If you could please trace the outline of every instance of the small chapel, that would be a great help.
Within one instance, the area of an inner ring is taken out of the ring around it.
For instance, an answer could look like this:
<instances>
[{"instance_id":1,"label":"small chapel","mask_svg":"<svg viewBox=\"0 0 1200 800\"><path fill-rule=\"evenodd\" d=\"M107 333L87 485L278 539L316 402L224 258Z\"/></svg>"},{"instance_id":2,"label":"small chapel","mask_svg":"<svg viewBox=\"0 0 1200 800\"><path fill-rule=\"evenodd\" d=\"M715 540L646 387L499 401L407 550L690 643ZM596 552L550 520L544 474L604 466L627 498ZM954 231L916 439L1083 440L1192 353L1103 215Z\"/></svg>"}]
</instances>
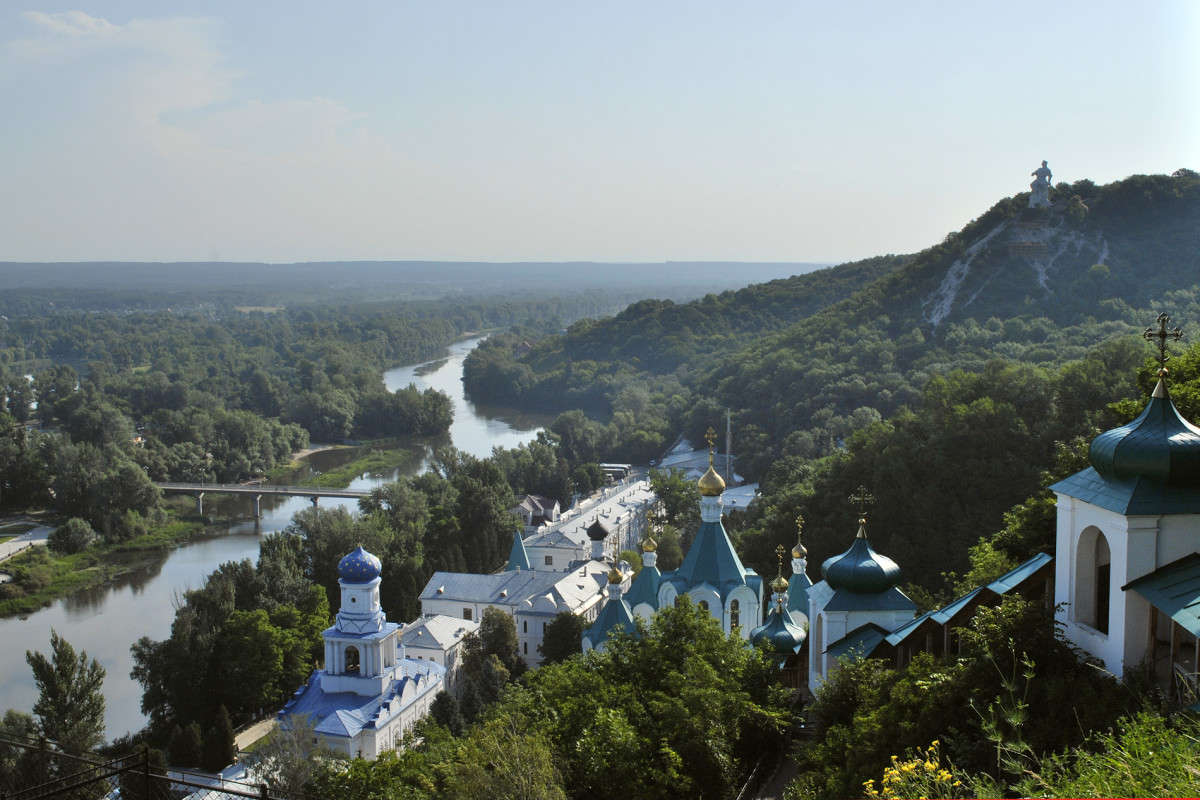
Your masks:
<instances>
[{"instance_id":1,"label":"small chapel","mask_svg":"<svg viewBox=\"0 0 1200 800\"><path fill-rule=\"evenodd\" d=\"M401 626L388 620L380 605L381 560L360 546L339 561L340 608L332 626L323 632L325 647L325 669L314 671L306 684L298 689L278 714L281 727L288 728L296 716L307 718L313 726L315 741L340 754L372 760L384 752L398 747L406 733L428 712L434 698L445 686L446 667L432 660L406 659Z\"/></svg>"}]
</instances>

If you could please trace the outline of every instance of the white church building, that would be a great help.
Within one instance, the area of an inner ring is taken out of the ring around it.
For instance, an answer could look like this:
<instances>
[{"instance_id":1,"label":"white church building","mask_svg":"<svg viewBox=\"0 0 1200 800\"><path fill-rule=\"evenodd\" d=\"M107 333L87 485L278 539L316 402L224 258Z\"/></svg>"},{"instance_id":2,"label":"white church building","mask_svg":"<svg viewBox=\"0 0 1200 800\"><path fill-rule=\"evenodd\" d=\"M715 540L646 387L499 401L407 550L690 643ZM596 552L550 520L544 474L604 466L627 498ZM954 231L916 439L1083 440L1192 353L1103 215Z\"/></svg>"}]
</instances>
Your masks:
<instances>
[{"instance_id":1,"label":"white church building","mask_svg":"<svg viewBox=\"0 0 1200 800\"><path fill-rule=\"evenodd\" d=\"M1097 659L1118 679L1144 665L1156 681L1172 690L1189 683L1194 692L1200 652L1200 430L1182 417L1170 397L1164 368L1144 412L1130 423L1099 435L1090 445L1090 467L1050 486L1057 498L1055 601L1066 638ZM1148 337L1167 335L1164 317L1160 317L1161 333L1147 332Z\"/></svg>"},{"instance_id":2,"label":"white church building","mask_svg":"<svg viewBox=\"0 0 1200 800\"><path fill-rule=\"evenodd\" d=\"M383 751L396 748L415 723L427 714L434 698L444 687L445 667L435 661L407 659L400 641L401 627L387 620L379 601L381 561L360 546L338 563L341 604L334 625L324 631L326 668L314 672L307 683L298 690L277 715L285 729L296 715L310 719L318 742L345 756L376 759Z\"/></svg>"}]
</instances>

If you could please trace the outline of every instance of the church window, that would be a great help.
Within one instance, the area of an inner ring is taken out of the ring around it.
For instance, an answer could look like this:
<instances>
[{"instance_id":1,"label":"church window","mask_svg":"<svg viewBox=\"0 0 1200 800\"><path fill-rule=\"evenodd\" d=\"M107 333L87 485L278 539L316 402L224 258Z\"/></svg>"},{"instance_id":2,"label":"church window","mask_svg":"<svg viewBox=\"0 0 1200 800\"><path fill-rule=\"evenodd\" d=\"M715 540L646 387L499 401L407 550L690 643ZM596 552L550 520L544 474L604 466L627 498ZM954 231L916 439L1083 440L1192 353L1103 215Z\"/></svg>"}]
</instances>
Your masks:
<instances>
[{"instance_id":1,"label":"church window","mask_svg":"<svg viewBox=\"0 0 1200 800\"><path fill-rule=\"evenodd\" d=\"M352 603L356 603L357 599L356 597L352 596L350 598L350 602Z\"/></svg>"},{"instance_id":2,"label":"church window","mask_svg":"<svg viewBox=\"0 0 1200 800\"><path fill-rule=\"evenodd\" d=\"M468 621L472 620L472 608L463 608L463 619Z\"/></svg>"},{"instance_id":3,"label":"church window","mask_svg":"<svg viewBox=\"0 0 1200 800\"><path fill-rule=\"evenodd\" d=\"M526 620L524 621L523 622L523 631L524 633L528 633L528 621Z\"/></svg>"},{"instance_id":4,"label":"church window","mask_svg":"<svg viewBox=\"0 0 1200 800\"><path fill-rule=\"evenodd\" d=\"M523 653L527 655L528 653L528 642L524 642L523 645Z\"/></svg>"},{"instance_id":5,"label":"church window","mask_svg":"<svg viewBox=\"0 0 1200 800\"><path fill-rule=\"evenodd\" d=\"M1111 555L1106 536L1097 528L1091 525L1081 533L1077 546L1075 572L1074 618L1081 623L1087 625L1106 635L1109 631L1111 576Z\"/></svg>"},{"instance_id":6,"label":"church window","mask_svg":"<svg viewBox=\"0 0 1200 800\"><path fill-rule=\"evenodd\" d=\"M346 648L345 655L345 667L344 672L348 674L358 674L360 666L360 656L357 648L351 645Z\"/></svg>"},{"instance_id":7,"label":"church window","mask_svg":"<svg viewBox=\"0 0 1200 800\"><path fill-rule=\"evenodd\" d=\"M730 606L730 632L737 631L740 627L740 604L738 599L732 599Z\"/></svg>"},{"instance_id":8,"label":"church window","mask_svg":"<svg viewBox=\"0 0 1200 800\"><path fill-rule=\"evenodd\" d=\"M547 566L553 566L553 557L547 554L544 558L544 564Z\"/></svg>"}]
</instances>

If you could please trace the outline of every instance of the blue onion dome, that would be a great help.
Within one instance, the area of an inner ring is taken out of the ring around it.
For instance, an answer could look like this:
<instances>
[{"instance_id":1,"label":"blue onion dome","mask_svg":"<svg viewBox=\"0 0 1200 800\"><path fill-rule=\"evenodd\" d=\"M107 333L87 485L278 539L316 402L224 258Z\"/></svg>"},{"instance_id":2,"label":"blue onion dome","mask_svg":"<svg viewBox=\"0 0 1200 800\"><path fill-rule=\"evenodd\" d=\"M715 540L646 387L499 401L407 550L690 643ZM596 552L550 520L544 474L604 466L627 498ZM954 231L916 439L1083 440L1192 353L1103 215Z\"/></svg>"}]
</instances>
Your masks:
<instances>
[{"instance_id":1,"label":"blue onion dome","mask_svg":"<svg viewBox=\"0 0 1200 800\"><path fill-rule=\"evenodd\" d=\"M867 540L865 530L865 518L860 518L857 536L849 549L843 553L829 558L822 565L822 576L831 587L858 593L882 593L894 587L900 580L900 568L893 560L874 551Z\"/></svg>"},{"instance_id":2,"label":"blue onion dome","mask_svg":"<svg viewBox=\"0 0 1200 800\"><path fill-rule=\"evenodd\" d=\"M771 652L782 654L793 654L800 648L806 637L806 630L791 620L790 615L777 608L771 611L765 624L752 630L750 634L750 642L755 645L765 641L767 649Z\"/></svg>"},{"instance_id":3,"label":"blue onion dome","mask_svg":"<svg viewBox=\"0 0 1200 800\"><path fill-rule=\"evenodd\" d=\"M1164 381L1161 376L1149 402L1141 414L1132 422L1101 434L1090 444L1089 459L1092 465L1103 477L1120 479L1147 478L1168 485L1195 485L1200 482L1200 430L1182 417L1171 400Z\"/></svg>"},{"instance_id":4,"label":"blue onion dome","mask_svg":"<svg viewBox=\"0 0 1200 800\"><path fill-rule=\"evenodd\" d=\"M341 580L347 583L367 583L380 576L381 570L381 563L380 559L367 551L361 545L352 552L341 559L338 564L338 573Z\"/></svg>"}]
</instances>

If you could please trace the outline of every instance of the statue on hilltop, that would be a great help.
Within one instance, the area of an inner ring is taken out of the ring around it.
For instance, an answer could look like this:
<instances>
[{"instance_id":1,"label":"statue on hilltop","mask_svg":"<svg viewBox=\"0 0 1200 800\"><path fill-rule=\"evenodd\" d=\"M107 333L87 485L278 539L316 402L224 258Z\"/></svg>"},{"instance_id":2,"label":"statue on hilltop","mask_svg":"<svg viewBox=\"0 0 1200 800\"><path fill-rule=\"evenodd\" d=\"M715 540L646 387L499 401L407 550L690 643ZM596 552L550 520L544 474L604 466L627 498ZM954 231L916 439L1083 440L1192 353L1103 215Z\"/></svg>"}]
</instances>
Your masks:
<instances>
[{"instance_id":1,"label":"statue on hilltop","mask_svg":"<svg viewBox=\"0 0 1200 800\"><path fill-rule=\"evenodd\" d=\"M1028 204L1028 208L1050 208L1049 192L1052 173L1046 160L1043 160L1040 167L1030 174L1036 179L1030 184L1031 193Z\"/></svg>"}]
</instances>

